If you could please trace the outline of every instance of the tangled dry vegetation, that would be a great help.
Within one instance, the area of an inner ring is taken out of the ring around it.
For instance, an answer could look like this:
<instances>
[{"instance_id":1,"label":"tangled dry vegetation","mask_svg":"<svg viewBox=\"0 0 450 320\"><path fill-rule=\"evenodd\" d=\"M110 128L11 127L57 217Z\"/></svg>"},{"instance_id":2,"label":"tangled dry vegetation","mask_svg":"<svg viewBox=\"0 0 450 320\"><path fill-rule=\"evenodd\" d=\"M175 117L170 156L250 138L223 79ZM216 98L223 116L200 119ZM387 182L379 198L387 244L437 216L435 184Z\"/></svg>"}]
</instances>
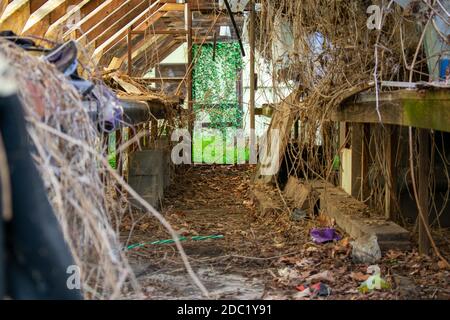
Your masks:
<instances>
[{"instance_id":1,"label":"tangled dry vegetation","mask_svg":"<svg viewBox=\"0 0 450 320\"><path fill-rule=\"evenodd\" d=\"M65 77L51 65L29 54L7 40L0 39L0 54L5 57L13 67L18 84L20 97L27 117L27 128L34 147L34 157L48 192L49 198L76 263L81 269L84 297L97 299L108 298L117 298L128 288L138 289L133 274L121 249L115 226L119 226L122 218L129 208L123 195L117 193L115 189L116 184L104 163L96 161L92 151L102 154L102 143L101 136L82 104L79 95ZM116 201L111 201L114 196Z\"/></svg>"},{"instance_id":2,"label":"tangled dry vegetation","mask_svg":"<svg viewBox=\"0 0 450 320\"><path fill-rule=\"evenodd\" d=\"M430 81L420 32L418 32L417 22L431 18L432 9L428 14L415 11L413 5L411 10L404 10L392 1L375 1L374 4L383 5L381 30L369 30L367 23L369 15L365 12L373 1L315 0L296 1L282 0L261 0L262 7L257 34L257 48L268 62L272 62L275 89L289 87L300 92L301 102L291 108L302 124L301 149L287 150L293 164L300 159L300 165L290 168L291 174L307 176L312 171L315 177L330 180L332 163L335 156L343 146L338 144L339 130L338 125L328 120L329 112L345 100L355 94L367 90L379 93L393 88L379 86L380 81ZM373 165L370 169L374 187L371 199L376 207L382 208L384 193L383 181L386 177L383 155L385 128L374 128L367 143L375 147L370 149ZM440 133L432 133L433 149L439 162L445 166L448 162L445 153L438 149L436 142L441 139ZM319 132L321 133L324 149L321 157L314 147ZM396 164L401 163L402 148L398 144ZM302 151L308 153L307 162L302 161ZM292 32L292 38L286 35L288 31Z\"/></svg>"}]
</instances>

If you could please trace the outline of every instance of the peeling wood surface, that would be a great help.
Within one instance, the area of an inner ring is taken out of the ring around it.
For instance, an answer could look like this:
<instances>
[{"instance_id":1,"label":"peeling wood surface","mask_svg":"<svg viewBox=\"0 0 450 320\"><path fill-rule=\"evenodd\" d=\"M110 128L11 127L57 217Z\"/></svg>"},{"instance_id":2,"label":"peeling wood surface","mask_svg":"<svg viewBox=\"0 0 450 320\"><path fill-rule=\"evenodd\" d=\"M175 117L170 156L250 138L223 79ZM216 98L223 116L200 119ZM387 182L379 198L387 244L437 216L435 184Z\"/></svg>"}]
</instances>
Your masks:
<instances>
[{"instance_id":1,"label":"peeling wood surface","mask_svg":"<svg viewBox=\"0 0 450 320\"><path fill-rule=\"evenodd\" d=\"M443 131L450 132L449 122L450 120L450 90L446 89L440 90L403 90L381 93L379 96L379 109L381 116L381 120L384 124L388 124L421 128L426 128ZM335 110L331 111L329 118L333 121L364 123L380 123L380 119L377 113L376 106L376 98L374 94L360 94L352 101L348 100Z\"/></svg>"}]
</instances>

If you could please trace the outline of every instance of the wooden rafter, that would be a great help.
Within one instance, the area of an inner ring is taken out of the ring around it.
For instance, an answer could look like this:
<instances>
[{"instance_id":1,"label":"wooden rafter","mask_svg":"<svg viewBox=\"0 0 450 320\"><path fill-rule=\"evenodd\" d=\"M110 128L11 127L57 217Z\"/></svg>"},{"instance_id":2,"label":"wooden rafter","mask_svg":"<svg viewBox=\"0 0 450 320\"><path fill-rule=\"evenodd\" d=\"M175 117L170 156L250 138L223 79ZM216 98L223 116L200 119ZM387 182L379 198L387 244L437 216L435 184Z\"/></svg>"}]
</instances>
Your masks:
<instances>
[{"instance_id":1,"label":"wooden rafter","mask_svg":"<svg viewBox=\"0 0 450 320\"><path fill-rule=\"evenodd\" d=\"M119 59L115 53L113 53L107 64L108 66L113 59L119 61L121 65L125 58L126 54L123 49L126 44L126 39L129 27L131 27L138 32L142 32L145 36L141 37L141 41L133 45L133 52L139 52L143 46L145 51L151 42L148 41L149 37L156 34L152 34L155 24L171 10L179 11L181 7L179 5L174 7L176 0L163 0L166 2L157 1L149 8L148 12L144 12L144 15L139 15L134 22L129 24L113 37L109 39L108 43L102 47L99 47L103 50L95 54L96 57L101 54L102 56L112 51L113 52L122 52L122 53ZM165 25L163 25L161 29L165 29Z\"/></svg>"},{"instance_id":2,"label":"wooden rafter","mask_svg":"<svg viewBox=\"0 0 450 320\"><path fill-rule=\"evenodd\" d=\"M79 39L80 37L102 21L119 7L125 0L106 0L95 9L84 17L63 35L65 39Z\"/></svg>"},{"instance_id":3,"label":"wooden rafter","mask_svg":"<svg viewBox=\"0 0 450 320\"><path fill-rule=\"evenodd\" d=\"M116 32L106 39L107 40L99 45L98 46L98 42L90 43L94 45L95 49L93 57L94 61L99 61L100 59L109 48L120 39L124 38L130 28L137 24L141 23L152 11L157 9L159 5L159 1L157 1L142 12L138 14L135 18L125 24L120 24L120 29L114 28L114 30L118 30Z\"/></svg>"},{"instance_id":4,"label":"wooden rafter","mask_svg":"<svg viewBox=\"0 0 450 320\"><path fill-rule=\"evenodd\" d=\"M48 0L34 12L31 14L22 31L22 34L27 35L32 35L36 36L43 37L50 26L54 23L60 18L66 14L67 10L70 6L74 6L83 1L81 0Z\"/></svg>"},{"instance_id":5,"label":"wooden rafter","mask_svg":"<svg viewBox=\"0 0 450 320\"><path fill-rule=\"evenodd\" d=\"M167 37L165 41L161 43L161 45L156 48L151 48L152 54L154 50L158 50L158 55L149 55L149 49L137 55L135 60L133 62L134 67L133 68L134 71L132 75L135 76L141 76L145 74L148 70L154 67L159 63L166 58L172 53L180 46L182 42Z\"/></svg>"},{"instance_id":6,"label":"wooden rafter","mask_svg":"<svg viewBox=\"0 0 450 320\"><path fill-rule=\"evenodd\" d=\"M11 30L19 35L21 33L23 28L27 22L31 14L37 10L45 1L43 0L15 0L8 3L0 19L0 30Z\"/></svg>"},{"instance_id":7,"label":"wooden rafter","mask_svg":"<svg viewBox=\"0 0 450 320\"><path fill-rule=\"evenodd\" d=\"M92 43L97 39L103 34L106 35L113 36L117 29L120 29L141 12L148 6L148 0L126 0L113 11L99 21L93 26L87 30L84 30L82 35L77 38L81 41L86 38L86 43Z\"/></svg>"},{"instance_id":8,"label":"wooden rafter","mask_svg":"<svg viewBox=\"0 0 450 320\"><path fill-rule=\"evenodd\" d=\"M8 3L3 1L1 2L0 3L0 18L3 14L3 13L5 10L8 4Z\"/></svg>"},{"instance_id":9,"label":"wooden rafter","mask_svg":"<svg viewBox=\"0 0 450 320\"><path fill-rule=\"evenodd\" d=\"M82 0L78 5L74 6L66 12L66 14L53 23L45 33L45 37L49 39L56 40L63 37L65 31L67 31L76 21L76 19L82 19L94 10L101 4L106 0Z\"/></svg>"},{"instance_id":10,"label":"wooden rafter","mask_svg":"<svg viewBox=\"0 0 450 320\"><path fill-rule=\"evenodd\" d=\"M165 16L167 12L163 7L147 17L133 28L135 34L142 35L137 43L132 42L132 59L136 59L140 54L141 52L145 52L154 45L155 41L159 41L161 39L165 39L176 40L172 37L158 37L158 33L154 32L155 28L163 30L167 30L167 25L160 19ZM107 65L114 61L114 65L118 65L121 66L124 62L128 54L125 49L126 43L125 39L126 35L115 44L115 48L108 48L107 51L121 52L118 57L114 52L114 56L109 58Z\"/></svg>"},{"instance_id":11,"label":"wooden rafter","mask_svg":"<svg viewBox=\"0 0 450 320\"><path fill-rule=\"evenodd\" d=\"M106 42L109 43L104 47L105 51L111 47L117 42L122 40L126 35L128 29L140 24L147 19L152 16L161 9L161 4L159 0L158 0L150 5L144 1L142 8L131 14L115 24L110 28L104 32L100 36L95 39L95 46L98 47Z\"/></svg>"}]
</instances>

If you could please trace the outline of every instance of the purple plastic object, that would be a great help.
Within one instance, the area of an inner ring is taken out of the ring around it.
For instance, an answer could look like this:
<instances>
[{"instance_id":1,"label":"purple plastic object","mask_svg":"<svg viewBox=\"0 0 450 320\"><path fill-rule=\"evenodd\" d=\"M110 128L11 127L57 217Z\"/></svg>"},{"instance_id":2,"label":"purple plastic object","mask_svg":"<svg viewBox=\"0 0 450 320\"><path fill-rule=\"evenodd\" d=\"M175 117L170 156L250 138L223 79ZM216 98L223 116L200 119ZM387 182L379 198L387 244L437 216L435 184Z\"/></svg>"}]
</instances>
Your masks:
<instances>
[{"instance_id":1,"label":"purple plastic object","mask_svg":"<svg viewBox=\"0 0 450 320\"><path fill-rule=\"evenodd\" d=\"M312 238L315 243L324 243L332 241L336 241L341 240L342 237L338 234L334 228L316 228L311 230L310 234Z\"/></svg>"}]
</instances>

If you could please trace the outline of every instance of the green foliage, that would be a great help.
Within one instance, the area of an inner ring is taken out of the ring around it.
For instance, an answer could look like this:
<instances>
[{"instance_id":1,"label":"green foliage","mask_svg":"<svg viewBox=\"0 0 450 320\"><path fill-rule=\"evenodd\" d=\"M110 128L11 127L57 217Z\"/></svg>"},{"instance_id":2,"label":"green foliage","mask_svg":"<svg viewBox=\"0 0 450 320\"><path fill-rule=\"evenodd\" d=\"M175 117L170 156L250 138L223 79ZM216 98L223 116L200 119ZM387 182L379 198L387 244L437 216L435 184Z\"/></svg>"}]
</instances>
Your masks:
<instances>
[{"instance_id":1,"label":"green foliage","mask_svg":"<svg viewBox=\"0 0 450 320\"><path fill-rule=\"evenodd\" d=\"M108 161L110 165L113 169L116 169L117 163L116 154L115 156L116 146L116 136L114 131L113 133L109 134L108 139L108 153L107 151L108 157Z\"/></svg>"},{"instance_id":2,"label":"green foliage","mask_svg":"<svg viewBox=\"0 0 450 320\"><path fill-rule=\"evenodd\" d=\"M229 145L224 144L221 154L216 154L216 150L213 150L209 153L206 148L210 147L215 141L215 137L212 136L208 137L195 137L193 142L194 147L192 151L193 158L195 163L208 163L213 162L216 164L238 164L239 156L243 153L245 162L248 162L250 159L250 151L248 147L243 150L234 145L229 146Z\"/></svg>"},{"instance_id":3,"label":"green foliage","mask_svg":"<svg viewBox=\"0 0 450 320\"><path fill-rule=\"evenodd\" d=\"M200 51L193 73L193 87L194 111L206 111L210 118L210 128L217 129L223 130L231 124L231 126L237 128L241 126L243 117L241 108L239 104L236 86L238 78L238 72L243 68L243 63L238 43L217 43L215 50L215 60L213 60L214 44L194 45L193 50L194 57Z\"/></svg>"}]
</instances>

